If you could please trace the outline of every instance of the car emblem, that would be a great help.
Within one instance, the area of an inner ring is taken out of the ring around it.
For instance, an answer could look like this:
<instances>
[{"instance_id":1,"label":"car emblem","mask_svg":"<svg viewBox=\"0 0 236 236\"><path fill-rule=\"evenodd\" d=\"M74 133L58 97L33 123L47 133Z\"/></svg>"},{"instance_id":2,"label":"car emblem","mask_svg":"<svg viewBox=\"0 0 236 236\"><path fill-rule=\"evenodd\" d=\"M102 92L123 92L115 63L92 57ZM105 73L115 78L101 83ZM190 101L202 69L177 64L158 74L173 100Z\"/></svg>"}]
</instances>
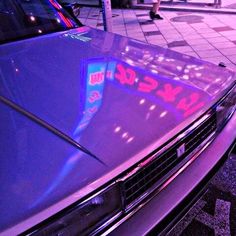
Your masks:
<instances>
[{"instance_id":1,"label":"car emblem","mask_svg":"<svg viewBox=\"0 0 236 236\"><path fill-rule=\"evenodd\" d=\"M178 148L177 149L177 157L178 157L182 156L185 152L185 143L184 143Z\"/></svg>"}]
</instances>

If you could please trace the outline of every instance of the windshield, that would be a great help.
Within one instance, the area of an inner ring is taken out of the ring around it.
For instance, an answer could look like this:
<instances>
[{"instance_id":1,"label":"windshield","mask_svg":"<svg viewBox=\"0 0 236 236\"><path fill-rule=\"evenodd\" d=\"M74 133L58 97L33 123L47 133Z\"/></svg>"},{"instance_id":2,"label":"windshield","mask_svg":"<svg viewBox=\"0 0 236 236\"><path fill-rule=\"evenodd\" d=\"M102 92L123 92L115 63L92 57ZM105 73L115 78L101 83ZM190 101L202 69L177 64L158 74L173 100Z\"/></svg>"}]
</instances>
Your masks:
<instances>
[{"instance_id":1,"label":"windshield","mask_svg":"<svg viewBox=\"0 0 236 236\"><path fill-rule=\"evenodd\" d=\"M12 41L17 39L31 37L39 35L57 31L61 31L76 27L81 26L80 22L71 16L61 7L56 0L0 0L0 43Z\"/></svg>"}]
</instances>

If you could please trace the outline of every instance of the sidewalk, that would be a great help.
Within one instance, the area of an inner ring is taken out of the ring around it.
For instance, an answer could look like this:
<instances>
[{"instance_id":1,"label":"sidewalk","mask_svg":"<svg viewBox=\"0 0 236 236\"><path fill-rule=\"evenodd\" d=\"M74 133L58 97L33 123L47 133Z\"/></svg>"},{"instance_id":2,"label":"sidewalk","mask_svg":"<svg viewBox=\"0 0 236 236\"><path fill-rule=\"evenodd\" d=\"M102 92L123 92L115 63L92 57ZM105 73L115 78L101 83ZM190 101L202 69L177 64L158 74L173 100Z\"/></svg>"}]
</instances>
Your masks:
<instances>
[{"instance_id":1,"label":"sidewalk","mask_svg":"<svg viewBox=\"0 0 236 236\"><path fill-rule=\"evenodd\" d=\"M149 19L148 10L126 9L113 9L113 32L119 34L147 42L147 43L164 47L199 58L209 61L216 64L223 62L229 68L236 71L236 15L235 15L200 13L187 12L161 11L161 14L164 18L164 20L152 21ZM83 7L81 10L80 19L83 24L99 29L103 29L102 16L99 8L93 8Z\"/></svg>"},{"instance_id":2,"label":"sidewalk","mask_svg":"<svg viewBox=\"0 0 236 236\"><path fill-rule=\"evenodd\" d=\"M162 0L161 3L160 8L161 10L176 11L199 12L197 13L201 12L208 13L206 12L214 13L218 13L223 14L221 13L230 14L236 14L236 2L235 0ZM151 4L147 4L137 3L138 4L134 4L133 8L140 9L144 9L146 10L151 8ZM218 3L221 1L221 5L220 6L216 5L215 6L215 1Z\"/></svg>"}]
</instances>

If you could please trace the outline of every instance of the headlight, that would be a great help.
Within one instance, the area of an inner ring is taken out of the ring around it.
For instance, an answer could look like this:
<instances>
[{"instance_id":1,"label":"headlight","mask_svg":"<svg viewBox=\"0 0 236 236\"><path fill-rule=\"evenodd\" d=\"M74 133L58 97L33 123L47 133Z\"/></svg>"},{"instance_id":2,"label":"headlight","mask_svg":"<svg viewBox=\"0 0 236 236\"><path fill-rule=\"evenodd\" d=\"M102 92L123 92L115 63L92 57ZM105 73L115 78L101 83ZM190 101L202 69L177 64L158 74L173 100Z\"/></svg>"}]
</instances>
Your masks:
<instances>
[{"instance_id":1,"label":"headlight","mask_svg":"<svg viewBox=\"0 0 236 236\"><path fill-rule=\"evenodd\" d=\"M231 116L235 111L236 107L236 86L234 86L234 87L226 97L218 104L216 108L217 114L217 123L218 129L219 129L223 128L225 124Z\"/></svg>"},{"instance_id":2,"label":"headlight","mask_svg":"<svg viewBox=\"0 0 236 236\"><path fill-rule=\"evenodd\" d=\"M118 185L113 185L113 186L96 195L76 206L72 209L67 212L63 213L63 215L54 220L52 223L42 227L38 230L34 231L31 235L86 235L90 234L100 227L105 226L104 224L111 219L118 215L122 208L121 204L120 193L120 189Z\"/></svg>"}]
</instances>

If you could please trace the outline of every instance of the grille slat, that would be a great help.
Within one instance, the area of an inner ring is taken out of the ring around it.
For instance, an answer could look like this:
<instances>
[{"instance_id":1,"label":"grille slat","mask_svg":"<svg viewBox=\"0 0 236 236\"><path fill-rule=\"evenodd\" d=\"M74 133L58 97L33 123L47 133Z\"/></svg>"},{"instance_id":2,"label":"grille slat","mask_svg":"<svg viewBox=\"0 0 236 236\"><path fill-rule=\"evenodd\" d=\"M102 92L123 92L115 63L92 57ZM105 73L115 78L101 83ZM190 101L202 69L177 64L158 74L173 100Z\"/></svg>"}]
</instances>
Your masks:
<instances>
[{"instance_id":1,"label":"grille slat","mask_svg":"<svg viewBox=\"0 0 236 236\"><path fill-rule=\"evenodd\" d=\"M180 140L174 144L167 150L159 156L155 157L151 162L143 167L137 172L131 176L123 182L123 186L124 198L126 207L133 202L138 199L149 189L155 185L155 188L158 188L157 183L161 183L161 180L166 176L177 166L208 137L216 130L216 126L217 124L216 119L216 115L214 112L211 116L192 131L191 131L184 137ZM185 143L185 151L182 155L178 157L177 153L177 149Z\"/></svg>"}]
</instances>

